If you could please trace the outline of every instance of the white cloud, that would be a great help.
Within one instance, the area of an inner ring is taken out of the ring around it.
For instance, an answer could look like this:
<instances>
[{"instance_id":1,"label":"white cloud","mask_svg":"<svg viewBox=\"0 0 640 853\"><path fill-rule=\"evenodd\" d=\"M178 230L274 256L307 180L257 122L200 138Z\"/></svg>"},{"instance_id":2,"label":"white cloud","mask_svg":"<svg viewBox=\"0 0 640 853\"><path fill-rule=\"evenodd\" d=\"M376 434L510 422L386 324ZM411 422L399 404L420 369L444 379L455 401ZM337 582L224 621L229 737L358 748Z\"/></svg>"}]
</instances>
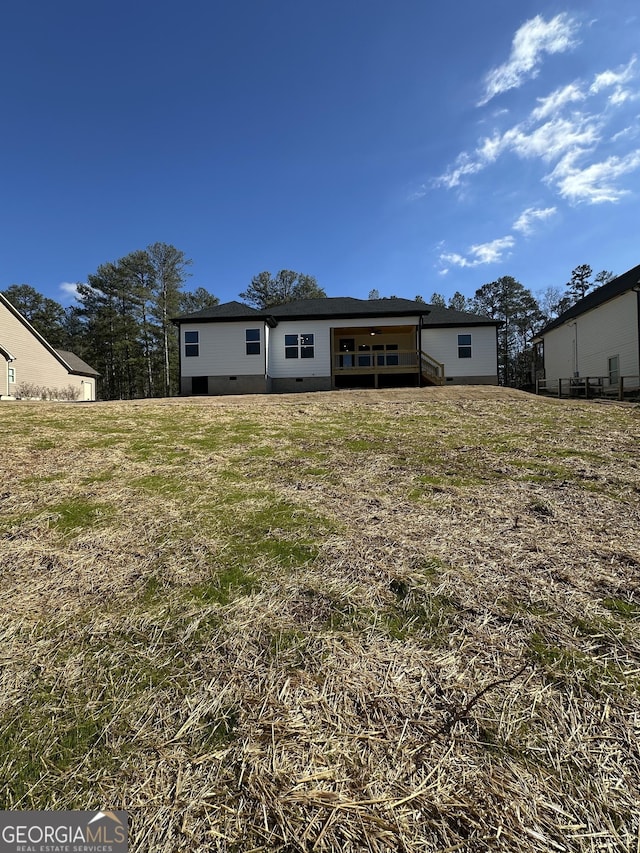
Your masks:
<instances>
[{"instance_id":1,"label":"white cloud","mask_svg":"<svg viewBox=\"0 0 640 853\"><path fill-rule=\"evenodd\" d=\"M460 184L465 176L474 174L482 170L486 164L477 159L474 161L468 153L464 152L459 155L453 168L452 168L442 175L435 179L434 184L443 186L448 189L454 188Z\"/></svg>"},{"instance_id":2,"label":"white cloud","mask_svg":"<svg viewBox=\"0 0 640 853\"><path fill-rule=\"evenodd\" d=\"M590 92L595 94L607 88L623 86L631 81L635 76L634 66L637 60L634 55L627 65L622 67L618 71L608 70L602 72L596 76L590 88Z\"/></svg>"},{"instance_id":3,"label":"white cloud","mask_svg":"<svg viewBox=\"0 0 640 853\"><path fill-rule=\"evenodd\" d=\"M596 144L599 140L600 129L598 120L592 117L579 114L570 119L555 119L529 131L529 122L519 123L501 134L497 133L482 140L473 154L463 153L459 155L453 167L434 180L434 185L450 189L460 185L465 178L481 171L493 163L504 153L510 151L523 159L538 158L548 162L559 158L565 153L578 147L586 149Z\"/></svg>"},{"instance_id":4,"label":"white cloud","mask_svg":"<svg viewBox=\"0 0 640 853\"><path fill-rule=\"evenodd\" d=\"M514 246L516 240L511 236L505 236L483 244L471 245L466 257L457 253L444 253L440 255L440 261L461 267L475 267L486 264L495 263L501 261L506 253Z\"/></svg>"},{"instance_id":5,"label":"white cloud","mask_svg":"<svg viewBox=\"0 0 640 853\"><path fill-rule=\"evenodd\" d=\"M485 93L478 106L484 105L497 95L521 85L527 79L537 75L543 54L552 54L567 51L577 44L577 23L563 12L547 22L539 15L522 25L513 38L511 53L507 62L489 72L485 79Z\"/></svg>"},{"instance_id":6,"label":"white cloud","mask_svg":"<svg viewBox=\"0 0 640 853\"><path fill-rule=\"evenodd\" d=\"M585 93L582 90L576 83L571 83L564 87L556 90L545 98L538 98L539 106L532 111L531 115L531 119L535 121L542 121L550 116L558 114L567 104L583 101L586 97Z\"/></svg>"},{"instance_id":7,"label":"white cloud","mask_svg":"<svg viewBox=\"0 0 640 853\"><path fill-rule=\"evenodd\" d=\"M594 118L578 115L571 119L555 119L536 128L528 134L521 124L505 134L505 146L511 149L522 158L536 157L546 161L556 160L567 151L578 147L587 148L599 141L599 126Z\"/></svg>"},{"instance_id":8,"label":"white cloud","mask_svg":"<svg viewBox=\"0 0 640 853\"><path fill-rule=\"evenodd\" d=\"M600 107L592 112L575 109L567 115L562 114L570 107L607 92L609 107L620 108L628 101L640 96L640 94L624 86L636 76L637 61L635 55L628 63L617 70L607 70L595 75L591 84L576 81L555 90L545 97L537 99L537 105L525 119L512 127L479 140L477 147L471 152L462 152L447 171L433 180L432 185L450 189L461 185L465 179L482 171L508 151L524 159L537 158L546 162L557 161L569 154L585 154L599 145L602 141L604 128L612 115ZM610 141L615 142L623 138L617 133Z\"/></svg>"},{"instance_id":9,"label":"white cloud","mask_svg":"<svg viewBox=\"0 0 640 853\"><path fill-rule=\"evenodd\" d=\"M530 235L534 230L535 224L547 220L557 212L557 207L541 208L535 208L531 207L524 210L512 226L514 230L526 235Z\"/></svg>"},{"instance_id":10,"label":"white cloud","mask_svg":"<svg viewBox=\"0 0 640 853\"><path fill-rule=\"evenodd\" d=\"M623 139L632 139L637 137L640 133L640 128L636 125L634 126L629 126L623 129L615 134L611 137L611 142L615 143ZM639 120L640 120L640 117L635 117Z\"/></svg>"},{"instance_id":11,"label":"white cloud","mask_svg":"<svg viewBox=\"0 0 640 853\"><path fill-rule=\"evenodd\" d=\"M591 94L596 94L609 89L614 89L609 97L609 103L614 106L619 106L638 97L638 92L626 86L636 77L635 67L636 63L636 58L634 55L626 66L621 67L618 71L608 70L601 73L596 76L589 90Z\"/></svg>"},{"instance_id":12,"label":"white cloud","mask_svg":"<svg viewBox=\"0 0 640 853\"><path fill-rule=\"evenodd\" d=\"M62 282L59 286L60 291L62 291L66 296L70 296L78 300L77 283L66 282Z\"/></svg>"},{"instance_id":13,"label":"white cloud","mask_svg":"<svg viewBox=\"0 0 640 853\"><path fill-rule=\"evenodd\" d=\"M571 202L593 204L619 201L623 196L628 194L628 190L619 187L616 183L620 177L640 168L640 148L621 157L612 156L601 162L592 164L583 168L577 167L576 162L581 152L568 153L547 177L547 182L555 184L560 195Z\"/></svg>"}]
</instances>

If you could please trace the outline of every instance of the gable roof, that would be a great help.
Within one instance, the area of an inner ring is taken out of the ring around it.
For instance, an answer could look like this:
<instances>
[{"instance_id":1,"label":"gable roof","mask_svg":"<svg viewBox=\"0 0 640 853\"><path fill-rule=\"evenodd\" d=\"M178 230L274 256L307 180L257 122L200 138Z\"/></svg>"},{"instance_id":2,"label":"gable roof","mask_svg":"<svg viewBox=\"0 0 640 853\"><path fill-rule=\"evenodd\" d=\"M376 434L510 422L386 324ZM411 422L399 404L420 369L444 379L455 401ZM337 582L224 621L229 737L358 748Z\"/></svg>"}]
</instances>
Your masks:
<instances>
[{"instance_id":1,"label":"gable roof","mask_svg":"<svg viewBox=\"0 0 640 853\"><path fill-rule=\"evenodd\" d=\"M569 320L573 319L626 292L640 286L640 264L589 293L544 327L537 333L536 338L541 338L550 331L561 326Z\"/></svg>"},{"instance_id":2,"label":"gable roof","mask_svg":"<svg viewBox=\"0 0 640 853\"><path fill-rule=\"evenodd\" d=\"M99 373L74 353L69 351L60 350L56 350L57 353L69 367L69 372L73 374L99 376Z\"/></svg>"},{"instance_id":3,"label":"gable roof","mask_svg":"<svg viewBox=\"0 0 640 853\"><path fill-rule=\"evenodd\" d=\"M77 356L71 352L54 349L46 340L31 324L13 305L0 291L0 305L4 305L28 330L49 353L71 374L98 376L101 375ZM3 352L7 352L3 347ZM9 360L13 360L12 356Z\"/></svg>"},{"instance_id":4,"label":"gable roof","mask_svg":"<svg viewBox=\"0 0 640 853\"><path fill-rule=\"evenodd\" d=\"M0 342L0 355L5 358L6 361L11 362L15 361L15 358L9 350L7 350Z\"/></svg>"},{"instance_id":5,"label":"gable roof","mask_svg":"<svg viewBox=\"0 0 640 853\"><path fill-rule=\"evenodd\" d=\"M201 319L214 321L215 320L225 321L226 320L238 320L252 318L262 318L266 316L265 312L258 311L243 303L236 301L231 301L226 303L203 309L199 311L173 318L174 323L180 321Z\"/></svg>"},{"instance_id":6,"label":"gable roof","mask_svg":"<svg viewBox=\"0 0 640 853\"><path fill-rule=\"evenodd\" d=\"M254 309L237 301L230 302L190 314L174 318L174 323L189 322L225 322L260 319L275 324L280 320L369 318L374 317L403 317L410 316L421 317L424 326L498 325L499 321L478 315L405 299L397 298L366 300L349 297L324 297L288 302L263 310Z\"/></svg>"}]
</instances>

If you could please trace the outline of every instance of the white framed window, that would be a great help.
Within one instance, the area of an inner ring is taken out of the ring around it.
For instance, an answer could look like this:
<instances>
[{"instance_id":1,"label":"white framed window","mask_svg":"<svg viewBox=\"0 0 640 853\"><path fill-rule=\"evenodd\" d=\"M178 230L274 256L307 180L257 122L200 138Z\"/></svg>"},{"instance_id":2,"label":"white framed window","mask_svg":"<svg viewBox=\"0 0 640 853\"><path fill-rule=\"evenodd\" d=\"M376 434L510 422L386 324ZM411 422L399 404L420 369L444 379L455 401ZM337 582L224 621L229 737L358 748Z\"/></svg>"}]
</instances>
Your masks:
<instances>
[{"instance_id":1,"label":"white framed window","mask_svg":"<svg viewBox=\"0 0 640 853\"><path fill-rule=\"evenodd\" d=\"M472 358L472 338L471 334L458 334L457 338L458 346L458 358Z\"/></svg>"},{"instance_id":2,"label":"white framed window","mask_svg":"<svg viewBox=\"0 0 640 853\"><path fill-rule=\"evenodd\" d=\"M619 366L619 357L620 356L616 355L608 358L608 368L609 380L610 384L618 384L620 375Z\"/></svg>"},{"instance_id":3,"label":"white framed window","mask_svg":"<svg viewBox=\"0 0 640 853\"><path fill-rule=\"evenodd\" d=\"M310 358L315 358L314 337L313 333L305 334L285 334L285 359Z\"/></svg>"},{"instance_id":4,"label":"white framed window","mask_svg":"<svg viewBox=\"0 0 640 853\"><path fill-rule=\"evenodd\" d=\"M184 350L185 357L199 357L199 331L185 331L184 335L185 351Z\"/></svg>"},{"instance_id":5,"label":"white framed window","mask_svg":"<svg viewBox=\"0 0 640 853\"><path fill-rule=\"evenodd\" d=\"M16 372L15 368L9 366L8 371L8 380L9 384L15 384L16 382Z\"/></svg>"},{"instance_id":6,"label":"white framed window","mask_svg":"<svg viewBox=\"0 0 640 853\"><path fill-rule=\"evenodd\" d=\"M246 355L260 355L261 349L261 332L259 328L255 329L245 329L245 337Z\"/></svg>"}]
</instances>

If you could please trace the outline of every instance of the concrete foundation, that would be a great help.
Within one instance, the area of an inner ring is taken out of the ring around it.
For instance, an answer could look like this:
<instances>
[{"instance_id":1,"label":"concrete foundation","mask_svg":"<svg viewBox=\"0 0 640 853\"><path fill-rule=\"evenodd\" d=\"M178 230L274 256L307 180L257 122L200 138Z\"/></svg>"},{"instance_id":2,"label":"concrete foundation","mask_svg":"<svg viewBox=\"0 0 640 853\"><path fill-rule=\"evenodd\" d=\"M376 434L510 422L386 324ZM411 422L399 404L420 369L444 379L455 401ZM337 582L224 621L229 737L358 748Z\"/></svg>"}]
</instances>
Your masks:
<instances>
[{"instance_id":1,"label":"concrete foundation","mask_svg":"<svg viewBox=\"0 0 640 853\"><path fill-rule=\"evenodd\" d=\"M497 375L485 375L481 376L446 377L444 385L498 385L499 383Z\"/></svg>"},{"instance_id":2,"label":"concrete foundation","mask_svg":"<svg viewBox=\"0 0 640 853\"><path fill-rule=\"evenodd\" d=\"M266 393L269 389L267 378L263 375L239 375L233 376L185 377L181 378L181 396L188 396L198 395L203 396L250 394Z\"/></svg>"},{"instance_id":3,"label":"concrete foundation","mask_svg":"<svg viewBox=\"0 0 640 853\"><path fill-rule=\"evenodd\" d=\"M274 393L284 393L307 392L324 391L331 390L331 376L325 377L282 378L271 378L270 383L271 385L270 390Z\"/></svg>"}]
</instances>

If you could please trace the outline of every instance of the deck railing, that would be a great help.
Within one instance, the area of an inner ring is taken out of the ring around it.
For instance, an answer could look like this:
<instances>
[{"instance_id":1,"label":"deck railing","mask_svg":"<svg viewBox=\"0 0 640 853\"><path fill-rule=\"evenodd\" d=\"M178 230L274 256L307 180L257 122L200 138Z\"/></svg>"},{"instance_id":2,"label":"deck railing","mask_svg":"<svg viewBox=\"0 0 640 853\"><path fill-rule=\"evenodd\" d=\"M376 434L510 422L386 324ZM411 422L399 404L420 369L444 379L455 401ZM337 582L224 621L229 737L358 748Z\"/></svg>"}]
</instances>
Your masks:
<instances>
[{"instance_id":1,"label":"deck railing","mask_svg":"<svg viewBox=\"0 0 640 853\"><path fill-rule=\"evenodd\" d=\"M603 398L623 400L630 397L634 399L640 397L640 376L626 375L617 379L606 376L572 377L553 379L536 379L536 393L564 397L573 397L586 399L595 398Z\"/></svg>"},{"instance_id":2,"label":"deck railing","mask_svg":"<svg viewBox=\"0 0 640 853\"><path fill-rule=\"evenodd\" d=\"M444 365L423 351L409 350L395 350L365 351L342 351L333 353L334 373L345 373L400 372L420 372L424 380L433 384L440 385L445 384Z\"/></svg>"},{"instance_id":3,"label":"deck railing","mask_svg":"<svg viewBox=\"0 0 640 853\"><path fill-rule=\"evenodd\" d=\"M335 372L346 371L358 371L367 372L391 369L405 368L414 370L418 369L418 353L414 350L383 350L378 351L341 351L333 354L334 368Z\"/></svg>"},{"instance_id":4,"label":"deck railing","mask_svg":"<svg viewBox=\"0 0 640 853\"><path fill-rule=\"evenodd\" d=\"M445 380L444 369L444 365L425 352L421 350L420 355L421 373L424 379L438 385L443 385Z\"/></svg>"}]
</instances>

